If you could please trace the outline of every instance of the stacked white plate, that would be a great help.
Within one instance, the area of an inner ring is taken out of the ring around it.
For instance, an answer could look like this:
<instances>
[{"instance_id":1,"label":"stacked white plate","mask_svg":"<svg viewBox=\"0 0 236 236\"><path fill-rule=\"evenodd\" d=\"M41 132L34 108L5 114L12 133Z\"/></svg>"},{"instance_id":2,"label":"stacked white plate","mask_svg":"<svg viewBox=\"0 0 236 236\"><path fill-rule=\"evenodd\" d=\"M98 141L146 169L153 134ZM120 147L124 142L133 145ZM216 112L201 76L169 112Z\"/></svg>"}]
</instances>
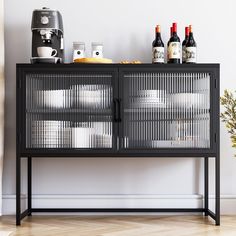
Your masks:
<instances>
[{"instance_id":1,"label":"stacked white plate","mask_svg":"<svg viewBox=\"0 0 236 236\"><path fill-rule=\"evenodd\" d=\"M166 90L139 90L137 95L134 100L133 107L136 108L159 108L166 107L167 102L166 99L167 99L166 94Z\"/></svg>"},{"instance_id":2,"label":"stacked white plate","mask_svg":"<svg viewBox=\"0 0 236 236\"><path fill-rule=\"evenodd\" d=\"M51 108L66 108L70 107L71 101L70 103L71 94L70 96L71 92L70 90L38 90L33 94L34 100L36 105L40 107Z\"/></svg>"},{"instance_id":3,"label":"stacked white plate","mask_svg":"<svg viewBox=\"0 0 236 236\"><path fill-rule=\"evenodd\" d=\"M96 144L94 137L94 128L84 127L73 127L72 129L71 127L72 141L72 147L75 148L90 148L95 147L95 142Z\"/></svg>"},{"instance_id":4,"label":"stacked white plate","mask_svg":"<svg viewBox=\"0 0 236 236\"><path fill-rule=\"evenodd\" d=\"M61 148L68 147L70 143L70 127L69 129L70 122L66 121L43 120L41 120L37 121L37 120L32 122L32 136L31 134L32 140L32 146L38 148Z\"/></svg>"},{"instance_id":5,"label":"stacked white plate","mask_svg":"<svg viewBox=\"0 0 236 236\"><path fill-rule=\"evenodd\" d=\"M180 108L208 108L209 106L209 100L208 102L205 98L205 95L200 93L177 93L175 94L171 94L170 97L170 104L174 105L173 106L173 107Z\"/></svg>"},{"instance_id":6,"label":"stacked white plate","mask_svg":"<svg viewBox=\"0 0 236 236\"><path fill-rule=\"evenodd\" d=\"M106 122L94 122L90 123L84 122L78 122L77 126L71 128L72 140L72 147L75 148L111 148L112 146L112 134L111 136L112 130L111 131L112 126L112 123Z\"/></svg>"},{"instance_id":7,"label":"stacked white plate","mask_svg":"<svg viewBox=\"0 0 236 236\"><path fill-rule=\"evenodd\" d=\"M37 120L32 122L31 137L31 141L32 147L37 148L65 148L69 147L76 148L112 148L112 122L94 122L90 123L86 122L78 122L75 127L70 127L71 123L68 121L42 120Z\"/></svg>"},{"instance_id":8,"label":"stacked white plate","mask_svg":"<svg viewBox=\"0 0 236 236\"><path fill-rule=\"evenodd\" d=\"M93 124L95 129L96 145L97 148L111 148L112 146L112 123L110 122L94 122Z\"/></svg>"},{"instance_id":9,"label":"stacked white plate","mask_svg":"<svg viewBox=\"0 0 236 236\"><path fill-rule=\"evenodd\" d=\"M103 109L110 107L111 103L112 94L111 93L111 87L107 85L108 86L100 85L75 85L73 86L72 87L73 95L72 97L73 101L73 105L76 107L86 108Z\"/></svg>"}]
</instances>

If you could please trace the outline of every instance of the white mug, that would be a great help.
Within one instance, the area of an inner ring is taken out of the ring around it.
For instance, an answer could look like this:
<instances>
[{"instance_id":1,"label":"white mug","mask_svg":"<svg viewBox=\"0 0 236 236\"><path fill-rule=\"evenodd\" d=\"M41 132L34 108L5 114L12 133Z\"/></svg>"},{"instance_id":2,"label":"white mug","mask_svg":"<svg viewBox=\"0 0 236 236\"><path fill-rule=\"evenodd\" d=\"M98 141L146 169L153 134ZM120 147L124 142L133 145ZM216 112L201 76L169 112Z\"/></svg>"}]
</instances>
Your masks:
<instances>
[{"instance_id":1,"label":"white mug","mask_svg":"<svg viewBox=\"0 0 236 236\"><path fill-rule=\"evenodd\" d=\"M50 47L38 47L37 50L38 56L41 57L55 57L57 54L57 50Z\"/></svg>"}]
</instances>

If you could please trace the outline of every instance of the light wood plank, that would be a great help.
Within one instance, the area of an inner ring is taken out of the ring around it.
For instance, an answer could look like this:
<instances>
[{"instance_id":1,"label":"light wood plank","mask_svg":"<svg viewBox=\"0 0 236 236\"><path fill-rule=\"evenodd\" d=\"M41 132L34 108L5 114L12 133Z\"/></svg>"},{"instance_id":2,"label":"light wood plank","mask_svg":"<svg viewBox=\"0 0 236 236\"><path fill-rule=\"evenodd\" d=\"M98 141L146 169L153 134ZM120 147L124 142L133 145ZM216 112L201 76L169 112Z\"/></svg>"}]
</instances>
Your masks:
<instances>
[{"instance_id":1,"label":"light wood plank","mask_svg":"<svg viewBox=\"0 0 236 236\"><path fill-rule=\"evenodd\" d=\"M29 217L22 221L22 225L17 227L15 225L15 217L11 216L7 216L1 217L0 226L0 231L13 231L12 236L72 236L78 235L81 236L158 236L171 236L175 235L180 236L201 236L205 235L210 236L236 236L236 216L223 216L221 226L215 226L214 221L209 218L202 216L188 216L184 215L178 216L108 216L37 216Z\"/></svg>"}]
</instances>

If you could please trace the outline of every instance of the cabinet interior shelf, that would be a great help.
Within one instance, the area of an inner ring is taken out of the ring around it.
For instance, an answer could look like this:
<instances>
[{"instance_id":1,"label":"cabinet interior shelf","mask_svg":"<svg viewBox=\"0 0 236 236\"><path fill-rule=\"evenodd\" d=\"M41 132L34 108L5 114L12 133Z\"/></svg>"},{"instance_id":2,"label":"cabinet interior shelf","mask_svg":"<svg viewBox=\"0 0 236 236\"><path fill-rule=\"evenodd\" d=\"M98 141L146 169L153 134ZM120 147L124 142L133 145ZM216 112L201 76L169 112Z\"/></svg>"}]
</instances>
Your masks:
<instances>
[{"instance_id":1,"label":"cabinet interior shelf","mask_svg":"<svg viewBox=\"0 0 236 236\"><path fill-rule=\"evenodd\" d=\"M67 108L65 109L28 109L27 108L26 113L35 113L58 114L68 114L72 113L77 114L84 114L105 115L110 115L112 111L111 109L75 109Z\"/></svg>"}]
</instances>

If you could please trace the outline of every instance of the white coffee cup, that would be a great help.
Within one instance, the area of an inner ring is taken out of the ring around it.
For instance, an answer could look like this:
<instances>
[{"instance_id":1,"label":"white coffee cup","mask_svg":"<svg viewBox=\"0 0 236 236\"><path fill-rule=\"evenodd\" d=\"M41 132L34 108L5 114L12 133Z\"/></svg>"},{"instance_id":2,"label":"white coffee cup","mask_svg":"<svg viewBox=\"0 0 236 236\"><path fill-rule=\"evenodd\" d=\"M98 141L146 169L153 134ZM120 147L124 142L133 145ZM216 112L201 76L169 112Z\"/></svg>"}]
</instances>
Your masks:
<instances>
[{"instance_id":1,"label":"white coffee cup","mask_svg":"<svg viewBox=\"0 0 236 236\"><path fill-rule=\"evenodd\" d=\"M37 50L38 56L41 57L55 57L57 54L57 50L52 48L53 47L38 47Z\"/></svg>"}]
</instances>

